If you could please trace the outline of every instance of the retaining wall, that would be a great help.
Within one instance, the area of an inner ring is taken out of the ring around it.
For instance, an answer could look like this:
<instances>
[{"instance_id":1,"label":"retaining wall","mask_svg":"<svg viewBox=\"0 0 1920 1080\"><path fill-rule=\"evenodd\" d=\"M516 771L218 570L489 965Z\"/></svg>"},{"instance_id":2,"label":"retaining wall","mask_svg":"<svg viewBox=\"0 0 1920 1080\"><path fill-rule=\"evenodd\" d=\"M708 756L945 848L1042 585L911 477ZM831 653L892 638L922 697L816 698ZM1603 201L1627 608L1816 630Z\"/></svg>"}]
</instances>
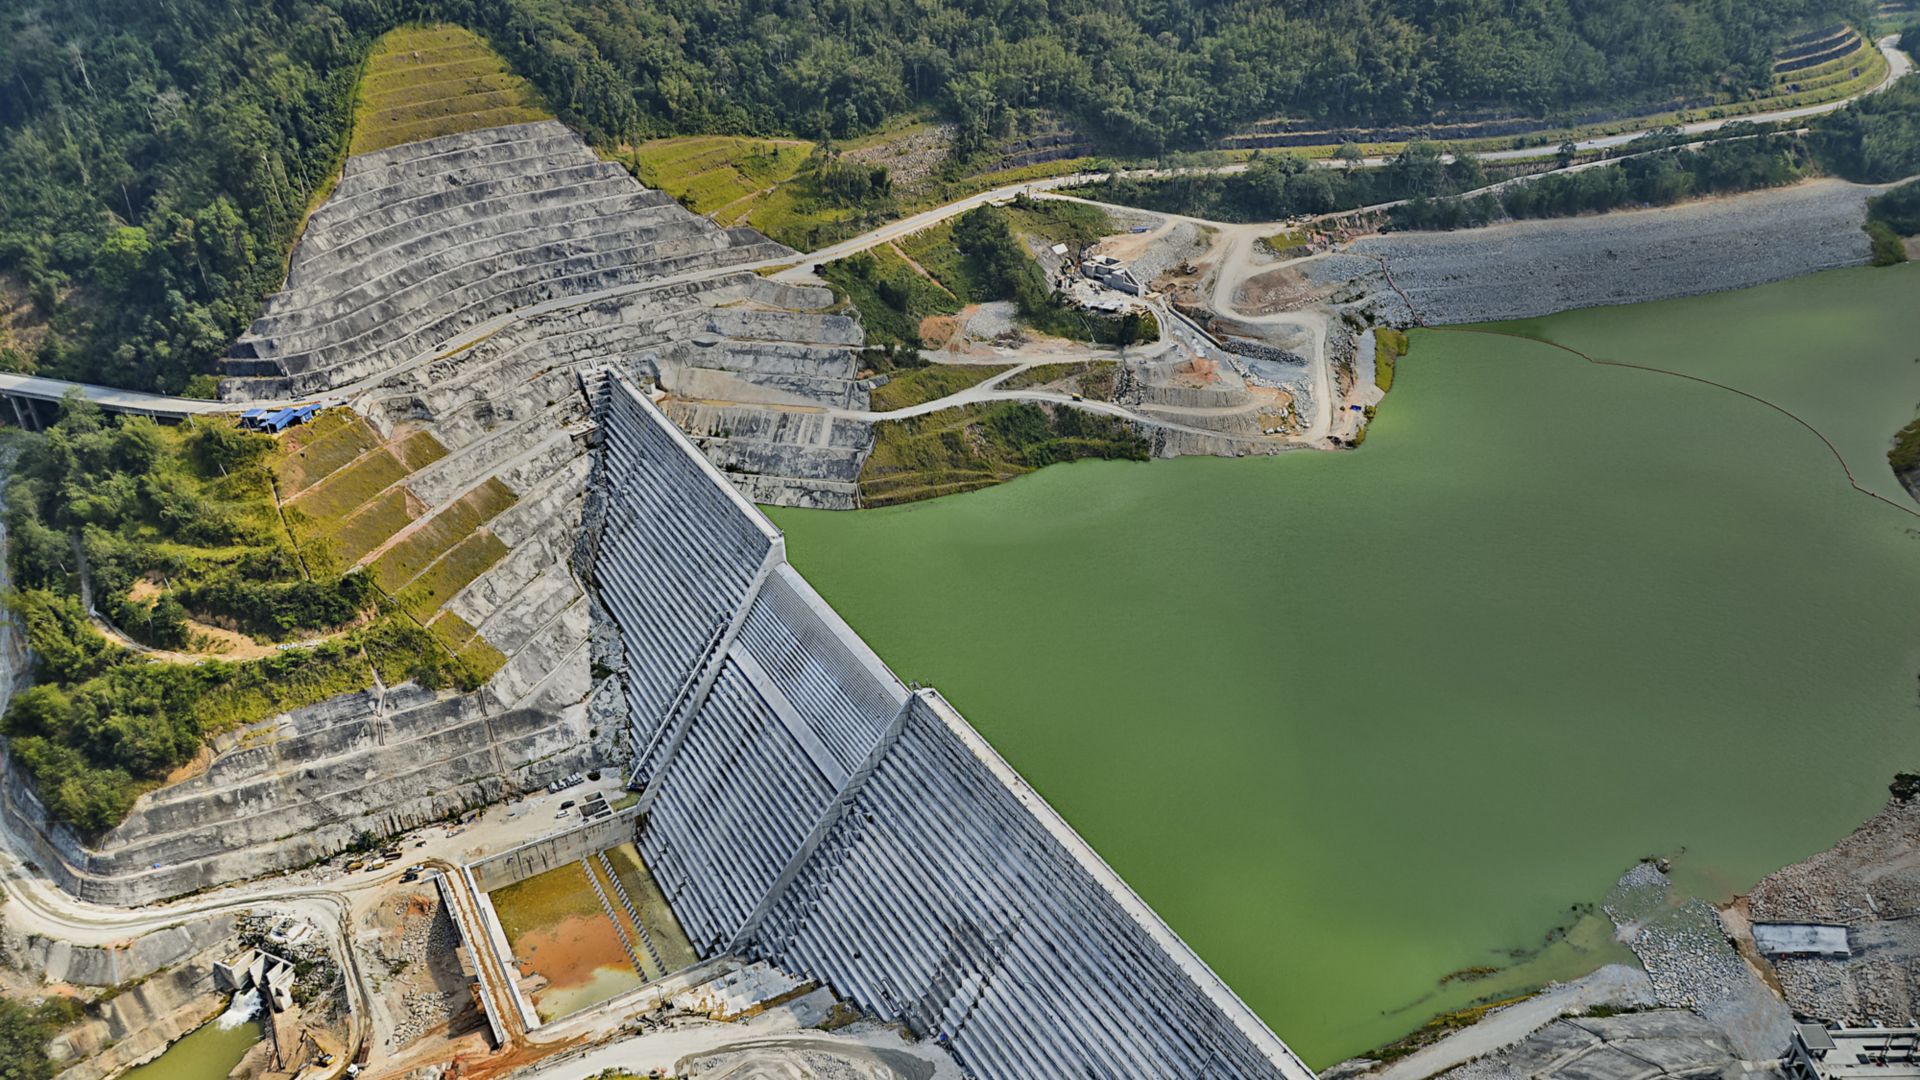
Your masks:
<instances>
[{"instance_id":1,"label":"retaining wall","mask_svg":"<svg viewBox=\"0 0 1920 1080\"><path fill-rule=\"evenodd\" d=\"M633 805L608 817L530 842L475 862L469 868L473 883L480 890L489 892L547 871L576 862L590 855L634 839L639 807Z\"/></svg>"}]
</instances>

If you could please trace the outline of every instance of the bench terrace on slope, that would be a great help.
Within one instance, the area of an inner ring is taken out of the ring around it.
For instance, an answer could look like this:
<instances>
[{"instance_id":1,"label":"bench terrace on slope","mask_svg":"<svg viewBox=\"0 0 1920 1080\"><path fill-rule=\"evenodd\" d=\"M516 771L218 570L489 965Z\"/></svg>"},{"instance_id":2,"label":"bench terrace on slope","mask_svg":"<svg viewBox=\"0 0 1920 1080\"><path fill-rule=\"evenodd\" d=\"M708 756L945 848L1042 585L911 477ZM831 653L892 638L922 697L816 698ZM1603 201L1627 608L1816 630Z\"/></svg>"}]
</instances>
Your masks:
<instances>
[{"instance_id":1,"label":"bench terrace on slope","mask_svg":"<svg viewBox=\"0 0 1920 1080\"><path fill-rule=\"evenodd\" d=\"M556 261L558 254L532 257L525 253L561 249L566 243L586 252L589 244L644 247L657 230L687 223L684 212L672 204L661 205L616 184L602 183L595 186L549 190L533 196L501 201L498 214L469 221L427 235L379 238L395 241L390 248L371 249L336 262L329 260L316 279L262 312L246 332L249 339L278 337L340 319L384 297L431 279L451 283L472 279L473 264L509 258L525 264ZM470 275L464 278L447 276L464 271Z\"/></svg>"},{"instance_id":2,"label":"bench terrace on slope","mask_svg":"<svg viewBox=\"0 0 1920 1080\"><path fill-rule=\"evenodd\" d=\"M708 316L708 329L716 334L745 341L797 342L859 347L865 344L864 331L857 321L843 314L761 311L749 309L718 309Z\"/></svg>"},{"instance_id":3,"label":"bench terrace on slope","mask_svg":"<svg viewBox=\"0 0 1920 1080\"><path fill-rule=\"evenodd\" d=\"M718 466L730 474L758 475L782 481L827 481L852 484L858 480L866 455L862 450L833 449L721 439L703 439L698 441L703 452Z\"/></svg>"},{"instance_id":4,"label":"bench terrace on slope","mask_svg":"<svg viewBox=\"0 0 1920 1080\"><path fill-rule=\"evenodd\" d=\"M365 783L366 763L331 776L323 769L313 776L252 785L237 798L249 812L207 828L183 828L110 853L86 852L85 868L95 876L138 875L157 862L165 869L191 873L209 864L241 868L230 881L296 865L330 848L336 850L367 829L383 834L436 819L452 811L501 797L510 781L523 787L537 777L543 782L568 762L553 758L570 747L575 737L552 727L551 718L536 710L516 710L490 717L478 716L465 727L388 748L390 765L379 780ZM324 807L300 792L303 782L330 785L330 796ZM394 809L409 804L417 808L409 814Z\"/></svg>"},{"instance_id":5,"label":"bench terrace on slope","mask_svg":"<svg viewBox=\"0 0 1920 1080\"><path fill-rule=\"evenodd\" d=\"M590 179L624 177L624 170L586 154L567 152L543 157L527 156L476 168L467 173L421 177L392 185L339 205L314 222L308 231L314 243L297 254L309 260L326 257L369 234L399 224L405 226L409 216L422 220L418 231L430 231L439 225L432 215L444 209L458 211L458 206ZM628 177L625 182L630 189L643 190Z\"/></svg>"},{"instance_id":6,"label":"bench terrace on slope","mask_svg":"<svg viewBox=\"0 0 1920 1080\"><path fill-rule=\"evenodd\" d=\"M304 277L300 285L275 296L276 302L263 309L263 318L276 318L324 304L354 286L368 284L368 267L382 268L374 281L388 281L417 262L431 261L442 265L485 258L564 235L594 235L656 223L669 217L665 196L619 189L592 199L518 210L501 216L497 221L468 221L443 231L410 237L391 246L377 247L371 239L365 243L366 251L351 250L312 268L313 278ZM257 333L272 332L274 325L263 326L256 320Z\"/></svg>"},{"instance_id":7,"label":"bench terrace on slope","mask_svg":"<svg viewBox=\"0 0 1920 1080\"><path fill-rule=\"evenodd\" d=\"M572 130L554 119L463 132L398 145L349 157L335 196L348 201L368 191L413 176L436 175L484 164L501 157L571 153L585 145ZM519 149L531 145L534 150Z\"/></svg>"},{"instance_id":8,"label":"bench terrace on slope","mask_svg":"<svg viewBox=\"0 0 1920 1080\"><path fill-rule=\"evenodd\" d=\"M768 254L762 250L729 248L649 261L642 265L595 266L592 259L569 260L549 269L554 275L496 293L472 285L435 301L441 317L397 340L374 343L363 340L380 328L369 328L352 339L340 341L305 352L276 357L281 368L288 374L333 371L338 376L359 377L387 369L393 362L366 351L372 349L404 357L427 352L467 328L499 314L540 303L612 288L643 285L649 281L691 270L721 271L729 266L758 261ZM236 356L244 346L263 349L268 356L278 345L265 339L236 345ZM231 372L236 361L228 361Z\"/></svg>"},{"instance_id":9,"label":"bench terrace on slope","mask_svg":"<svg viewBox=\"0 0 1920 1080\"><path fill-rule=\"evenodd\" d=\"M302 274L279 306L311 294L317 277L423 241L437 247L452 246L481 233L507 233L550 217L551 210L586 207L622 196L641 199L643 209L671 205L671 201L636 185L616 166L592 161L563 165L547 163L537 170L462 184L442 182L430 188L401 192L394 201L368 207L349 218L312 224L295 253Z\"/></svg>"},{"instance_id":10,"label":"bench terrace on slope","mask_svg":"<svg viewBox=\"0 0 1920 1080\"><path fill-rule=\"evenodd\" d=\"M706 296L735 292L741 280L755 276L738 272L707 279L659 285L619 296L597 298L577 306L544 313L508 326L460 354L435 360L427 373L437 377L457 365L500 350L553 350L552 363L578 362L614 354L613 338L629 331L637 344L660 339L646 327L645 320L660 321L668 311L697 304ZM308 373L295 377L283 375L276 361L223 360L230 377L221 380L220 393L227 400L284 399L332 389L345 379L370 377L388 369L393 361L377 356L333 372ZM423 376L419 368L397 378L415 381Z\"/></svg>"},{"instance_id":11,"label":"bench terrace on slope","mask_svg":"<svg viewBox=\"0 0 1920 1080\"><path fill-rule=\"evenodd\" d=\"M481 184L518 175L532 175L591 162L591 158L578 153L579 140L570 134L495 144L487 148L425 157L409 165L425 171L401 172L397 168L380 174L350 175L313 216L325 229L336 230L363 214L441 187ZM317 244L312 254L321 255L332 249L326 244ZM352 235L348 232L340 232L342 240Z\"/></svg>"},{"instance_id":12,"label":"bench terrace on slope","mask_svg":"<svg viewBox=\"0 0 1920 1080\"><path fill-rule=\"evenodd\" d=\"M598 273L608 273L607 284L637 282L678 269L686 257L723 253L711 233L681 219L612 236L600 235L584 246L565 242L519 251L497 260L442 266L415 264L413 271L427 277L402 287L368 291L337 316L309 321L304 313L287 317L288 327L269 327L253 341L266 353L294 342L305 353L322 353L349 344L388 346L413 329L436 326L447 314L468 306L493 302L489 315L521 305L497 302L528 288ZM298 355L289 348L280 358L293 370ZM541 300L565 294L548 291ZM593 249L603 243L608 250Z\"/></svg>"},{"instance_id":13,"label":"bench terrace on slope","mask_svg":"<svg viewBox=\"0 0 1920 1080\"><path fill-rule=\"evenodd\" d=\"M676 341L660 350L661 362L735 373L813 379L830 384L843 384L857 379L859 368L857 353L845 346L797 342L779 342L697 339L690 341Z\"/></svg>"},{"instance_id":14,"label":"bench terrace on slope","mask_svg":"<svg viewBox=\"0 0 1920 1080\"><path fill-rule=\"evenodd\" d=\"M503 602L486 605L468 599L465 592L448 606L480 631L497 649L515 655L526 648L538 630L582 599L583 594L562 567L559 556L545 550L544 545L528 545L546 557L546 565L537 568L537 573Z\"/></svg>"}]
</instances>

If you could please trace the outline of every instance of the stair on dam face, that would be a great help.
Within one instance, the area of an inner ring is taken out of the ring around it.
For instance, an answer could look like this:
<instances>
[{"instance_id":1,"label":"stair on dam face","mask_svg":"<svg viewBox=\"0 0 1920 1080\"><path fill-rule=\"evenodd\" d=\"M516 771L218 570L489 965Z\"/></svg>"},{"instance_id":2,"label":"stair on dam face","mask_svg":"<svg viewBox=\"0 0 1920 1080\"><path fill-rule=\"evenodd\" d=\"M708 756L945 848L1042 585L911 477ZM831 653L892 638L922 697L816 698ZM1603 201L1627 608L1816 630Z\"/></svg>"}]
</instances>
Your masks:
<instances>
[{"instance_id":1,"label":"stair on dam face","mask_svg":"<svg viewBox=\"0 0 1920 1080\"><path fill-rule=\"evenodd\" d=\"M665 963L635 904L604 851L594 854L605 881L610 885L652 965L652 972L642 972L652 979L666 973Z\"/></svg>"},{"instance_id":2,"label":"stair on dam face","mask_svg":"<svg viewBox=\"0 0 1920 1080\"><path fill-rule=\"evenodd\" d=\"M590 883L605 916L613 926L632 967L636 974L648 979L658 977L657 965L651 974L647 965L643 963L634 943L634 933L616 912L596 868L590 859L582 859L578 864Z\"/></svg>"},{"instance_id":3,"label":"stair on dam face","mask_svg":"<svg viewBox=\"0 0 1920 1080\"><path fill-rule=\"evenodd\" d=\"M659 709L630 712L631 738L645 749L649 799L637 846L689 937L704 956L729 951L822 983L883 1021L898 1021L919 1037L941 1037L969 1074L996 1080L1048 1076L1222 1076L1310 1080L1311 1074L936 693L905 689L774 549L772 567L678 628L619 618L624 656L643 657L664 643L705 641L706 656L681 657L660 678ZM759 515L737 500L681 511L697 501L679 485L720 482L689 462L698 453L631 384L615 379L597 392L606 467L630 512L608 512L593 546L595 574L615 594L623 577L702 558L721 533Z\"/></svg>"}]
</instances>

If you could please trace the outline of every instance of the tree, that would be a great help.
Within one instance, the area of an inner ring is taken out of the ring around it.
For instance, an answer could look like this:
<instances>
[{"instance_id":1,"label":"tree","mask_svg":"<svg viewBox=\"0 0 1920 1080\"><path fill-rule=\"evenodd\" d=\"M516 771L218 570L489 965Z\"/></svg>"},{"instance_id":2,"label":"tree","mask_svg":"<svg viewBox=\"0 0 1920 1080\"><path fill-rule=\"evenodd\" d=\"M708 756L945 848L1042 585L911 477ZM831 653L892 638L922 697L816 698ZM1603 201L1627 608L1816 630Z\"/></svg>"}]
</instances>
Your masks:
<instances>
[{"instance_id":1,"label":"tree","mask_svg":"<svg viewBox=\"0 0 1920 1080\"><path fill-rule=\"evenodd\" d=\"M143 278L152 248L144 229L137 226L122 226L109 233L101 244L93 262L94 278L107 288L117 292L126 292Z\"/></svg>"}]
</instances>

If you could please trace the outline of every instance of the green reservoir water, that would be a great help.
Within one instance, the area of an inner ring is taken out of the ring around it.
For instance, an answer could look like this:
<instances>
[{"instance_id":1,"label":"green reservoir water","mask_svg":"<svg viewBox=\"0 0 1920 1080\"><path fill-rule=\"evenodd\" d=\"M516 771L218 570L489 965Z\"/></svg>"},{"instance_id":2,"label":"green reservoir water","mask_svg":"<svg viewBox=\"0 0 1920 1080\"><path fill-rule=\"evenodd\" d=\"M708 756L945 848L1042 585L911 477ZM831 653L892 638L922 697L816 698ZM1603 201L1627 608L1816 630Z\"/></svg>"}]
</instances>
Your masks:
<instances>
[{"instance_id":1,"label":"green reservoir water","mask_svg":"<svg viewBox=\"0 0 1920 1080\"><path fill-rule=\"evenodd\" d=\"M795 562L903 677L937 685L1285 1039L1317 1067L1399 1036L1439 1011L1587 970L1618 955L1598 917L1581 915L1636 858L1670 853L1684 885L1720 897L1828 844L1878 809L1893 771L1919 765L1920 518L1851 490L1832 454L1808 431L1758 403L1694 381L1592 365L1534 340L1421 331L1362 450L1264 459L1074 464L971 495L858 514L774 510ZM1920 403L1920 342L1913 332L1920 267L1836 272L1743 293L1554 316L1521 327L1601 356L1688 371L1776 400L1822 428L1866 484L1910 506L1885 466L1884 446ZM1478 966L1505 969L1491 978L1442 980Z\"/></svg>"},{"instance_id":2,"label":"green reservoir water","mask_svg":"<svg viewBox=\"0 0 1920 1080\"><path fill-rule=\"evenodd\" d=\"M244 1009L210 1021L173 1044L158 1059L124 1073L119 1080L224 1080L251 1047L264 1036L264 1027L250 1010Z\"/></svg>"}]
</instances>

